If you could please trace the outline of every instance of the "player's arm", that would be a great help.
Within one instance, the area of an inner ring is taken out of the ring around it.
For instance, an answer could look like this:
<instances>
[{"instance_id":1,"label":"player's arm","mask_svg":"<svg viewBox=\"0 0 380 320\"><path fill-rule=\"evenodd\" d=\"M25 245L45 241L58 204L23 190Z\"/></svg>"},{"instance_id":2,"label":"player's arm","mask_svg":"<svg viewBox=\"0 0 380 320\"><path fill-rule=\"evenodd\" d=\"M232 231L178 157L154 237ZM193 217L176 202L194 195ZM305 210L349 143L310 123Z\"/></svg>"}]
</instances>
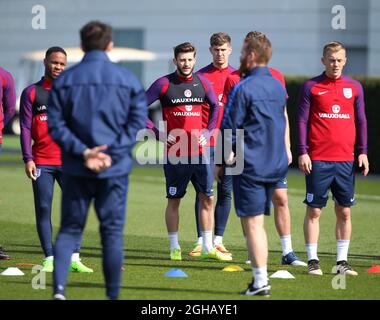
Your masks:
<instances>
[{"instance_id":1,"label":"player's arm","mask_svg":"<svg viewBox=\"0 0 380 320\"><path fill-rule=\"evenodd\" d=\"M246 109L247 99L244 92L238 88L234 89L230 96L229 103L228 101L229 109L227 113L226 113L222 123L222 128L224 131L229 129L231 131L232 145L232 151L236 154L236 133L237 129L243 129L243 125L246 114Z\"/></svg>"},{"instance_id":2,"label":"player's arm","mask_svg":"<svg viewBox=\"0 0 380 320\"><path fill-rule=\"evenodd\" d=\"M223 90L222 103L226 106L228 102L228 96L231 91L233 87L236 83L231 79L231 76L228 76L225 82Z\"/></svg>"},{"instance_id":3,"label":"player's arm","mask_svg":"<svg viewBox=\"0 0 380 320\"><path fill-rule=\"evenodd\" d=\"M306 82L302 87L300 93L298 103L297 123L298 145L298 155L299 153L298 161L299 169L306 174L310 174L312 167L312 163L310 158L308 154L308 149L307 138L309 115L310 111L311 101L310 89Z\"/></svg>"},{"instance_id":4,"label":"player's arm","mask_svg":"<svg viewBox=\"0 0 380 320\"><path fill-rule=\"evenodd\" d=\"M287 154L288 160L288 164L289 166L292 162L291 144L290 139L290 129L288 116L287 111L286 105L284 109L284 114L286 122L285 133L285 142Z\"/></svg>"},{"instance_id":5,"label":"player's arm","mask_svg":"<svg viewBox=\"0 0 380 320\"><path fill-rule=\"evenodd\" d=\"M358 93L355 99L354 106L355 118L355 122L357 137L358 162L359 167L363 167L362 174L365 176L369 173L369 163L367 153L368 155L368 142L367 125L367 121L365 113L364 94L363 89L360 83L357 83L357 89Z\"/></svg>"},{"instance_id":6,"label":"player's arm","mask_svg":"<svg viewBox=\"0 0 380 320\"><path fill-rule=\"evenodd\" d=\"M285 105L284 114L286 122L285 133L285 141L286 149L288 160L288 164L289 166L292 162L291 144L290 137L290 131L289 120L287 111L287 107ZM282 73L278 71L276 75L274 75L274 78L278 80L281 84L285 90L287 99L288 99L288 95L286 87L285 77Z\"/></svg>"},{"instance_id":7,"label":"player's arm","mask_svg":"<svg viewBox=\"0 0 380 320\"><path fill-rule=\"evenodd\" d=\"M98 173L109 167L112 161L111 157L102 152L107 149L107 145L97 146L90 148L79 139L75 135L69 128L65 119L63 107L65 104L65 96L63 90L57 87L55 82L50 92L49 96L47 112L48 118L48 128L51 138L67 153L79 158L82 158L84 162L84 166L96 173Z\"/></svg>"},{"instance_id":8,"label":"player's arm","mask_svg":"<svg viewBox=\"0 0 380 320\"><path fill-rule=\"evenodd\" d=\"M10 73L6 72L4 75L3 88L3 102L2 100L3 105L3 109L4 119L3 117L4 126L12 119L15 113L16 96L15 91L14 81L12 76Z\"/></svg>"},{"instance_id":9,"label":"player's arm","mask_svg":"<svg viewBox=\"0 0 380 320\"><path fill-rule=\"evenodd\" d=\"M65 120L63 107L65 104L64 91L56 86L56 82L55 82L50 92L49 96L47 112L48 118L48 125L49 133L52 139L61 147L63 151L76 157L84 157L84 152L89 148L81 140L77 138L69 128Z\"/></svg>"},{"instance_id":10,"label":"player's arm","mask_svg":"<svg viewBox=\"0 0 380 320\"><path fill-rule=\"evenodd\" d=\"M25 164L25 172L27 177L33 180L36 180L36 166L33 160L32 149L31 145L32 143L32 138L31 134L32 128L32 116L33 118L32 110L32 106L34 98L35 92L35 86L31 86L23 90L20 100L20 127L21 131L20 138L21 149L22 149L23 160Z\"/></svg>"},{"instance_id":11,"label":"player's arm","mask_svg":"<svg viewBox=\"0 0 380 320\"><path fill-rule=\"evenodd\" d=\"M200 143L201 145L205 145L214 132L212 131L216 128L219 112L220 107L214 91L212 86L208 79L203 76L199 75L198 75L201 81L206 93L206 98L207 102L209 105L209 115L208 122L206 127L206 131L201 135L200 139Z\"/></svg>"},{"instance_id":12,"label":"player's arm","mask_svg":"<svg viewBox=\"0 0 380 320\"><path fill-rule=\"evenodd\" d=\"M156 101L160 99L160 98L166 91L168 87L169 83L168 79L167 77L163 77L158 79L150 86L146 92L147 102L147 106L149 106ZM151 130L153 131L155 135L157 140L160 140L160 137L165 137L166 139L166 133L162 134L155 125L153 121L147 117L146 126L146 128Z\"/></svg>"},{"instance_id":13,"label":"player's arm","mask_svg":"<svg viewBox=\"0 0 380 320\"><path fill-rule=\"evenodd\" d=\"M239 86L235 86L229 97L228 109L223 118L222 126L223 144L223 163L229 165L233 164L236 153L237 129L244 129L243 124L246 117L246 106L248 102L247 99L246 94L241 90Z\"/></svg>"},{"instance_id":14,"label":"player's arm","mask_svg":"<svg viewBox=\"0 0 380 320\"><path fill-rule=\"evenodd\" d=\"M222 148L222 165L216 165L215 168L214 175L215 179L219 182L220 178L224 171L222 167L226 164L232 164L234 161L234 157L236 153L236 129L243 129L243 123L246 116L246 98L244 94L239 90L239 86L235 86L230 92L228 96L228 102L226 106L221 126L222 144L221 146L217 146Z\"/></svg>"},{"instance_id":15,"label":"player's arm","mask_svg":"<svg viewBox=\"0 0 380 320\"><path fill-rule=\"evenodd\" d=\"M127 133L131 141L136 142L136 136L138 131L145 128L146 126L147 117L148 109L146 93L136 78L135 79L132 85L130 103L129 107L128 118L125 124Z\"/></svg>"},{"instance_id":16,"label":"player's arm","mask_svg":"<svg viewBox=\"0 0 380 320\"><path fill-rule=\"evenodd\" d=\"M216 164L214 174L215 179L219 182L220 178L224 171L223 168L224 164L232 164L234 161L235 153L232 145L228 147L225 143L231 143L232 137L227 133L231 133L225 130L226 124L227 126L228 117L232 108L235 97L237 91L237 87L231 80L228 87L225 86L224 93L228 99L223 100L226 102L222 121L220 131L221 129L221 135L220 133L221 140L216 147L217 149L221 148L221 151L216 150L215 154L222 154L222 164ZM226 146L230 151L228 156L225 160L225 152Z\"/></svg>"}]
</instances>

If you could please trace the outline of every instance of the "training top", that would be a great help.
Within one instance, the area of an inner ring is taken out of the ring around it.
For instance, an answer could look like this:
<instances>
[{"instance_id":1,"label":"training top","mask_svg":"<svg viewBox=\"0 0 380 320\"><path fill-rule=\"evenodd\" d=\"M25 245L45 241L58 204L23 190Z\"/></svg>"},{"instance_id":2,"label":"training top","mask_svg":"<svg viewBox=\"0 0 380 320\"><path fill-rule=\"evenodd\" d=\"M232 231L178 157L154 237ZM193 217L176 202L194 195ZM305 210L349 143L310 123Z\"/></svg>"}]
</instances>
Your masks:
<instances>
[{"instance_id":1,"label":"training top","mask_svg":"<svg viewBox=\"0 0 380 320\"><path fill-rule=\"evenodd\" d=\"M223 96L225 84L227 77L236 70L236 69L229 65L225 68L219 68L215 67L213 63L210 64L199 70L195 73L202 75L207 78L210 82L214 91L216 97L219 103L219 110L218 119L216 125L216 129L219 129L223 118L224 110ZM209 116L209 106L205 104L202 114L202 122L204 129L207 125ZM209 146L216 146L218 130L214 130L216 131L210 139Z\"/></svg>"},{"instance_id":2,"label":"training top","mask_svg":"<svg viewBox=\"0 0 380 320\"><path fill-rule=\"evenodd\" d=\"M232 129L232 142L237 155L242 153L241 149L244 148L244 170L242 174L249 176L253 181L270 182L276 182L287 174L288 162L284 139L286 122L284 113L287 97L286 91L281 83L273 77L267 67L255 67L249 72L245 78L235 85L231 93L228 105L231 106L226 112L222 124L222 130ZM244 141L236 141L236 129L244 129Z\"/></svg>"},{"instance_id":3,"label":"training top","mask_svg":"<svg viewBox=\"0 0 380 320\"><path fill-rule=\"evenodd\" d=\"M298 128L298 149L299 155L308 153L312 160L331 161L353 161L355 140L357 140L358 154L367 154L367 122L365 113L363 89L359 82L349 77L343 76L335 80L328 77L323 72L322 74L305 82L300 92L298 104L297 126Z\"/></svg>"},{"instance_id":4,"label":"training top","mask_svg":"<svg viewBox=\"0 0 380 320\"><path fill-rule=\"evenodd\" d=\"M140 129L144 129L147 117L147 108L145 92L140 82L135 75L126 68L111 62L105 51L97 50L91 50L85 54L81 62L62 72L58 78L54 80L53 86L49 96L48 109L48 123L50 136L61 146L63 164L62 168L63 172L74 176L101 179L125 176L129 173L133 165L132 150L136 142L136 135ZM106 144L108 148L104 152L112 158L112 166L99 173L95 173L84 166L83 152L88 148L92 148Z\"/></svg>"},{"instance_id":5,"label":"training top","mask_svg":"<svg viewBox=\"0 0 380 320\"><path fill-rule=\"evenodd\" d=\"M59 146L53 141L48 132L47 112L48 104L48 98L52 85L52 81L45 78L43 78L39 81L29 86L23 90L20 101L20 118L21 138L20 136L23 159L25 163L32 160L39 165L56 165L58 166L62 164L61 157L61 152Z\"/></svg>"},{"instance_id":6,"label":"training top","mask_svg":"<svg viewBox=\"0 0 380 320\"><path fill-rule=\"evenodd\" d=\"M241 71L237 70L228 75L226 79L223 93L222 100L223 105L226 105L228 100L228 95L233 87L239 82L241 78L240 72ZM285 79L283 75L279 70L269 67L270 74L282 84L285 90L286 90L286 86Z\"/></svg>"},{"instance_id":7,"label":"training top","mask_svg":"<svg viewBox=\"0 0 380 320\"><path fill-rule=\"evenodd\" d=\"M2 130L5 125L11 120L15 113L16 94L15 93L14 81L12 75L4 69L0 67L0 146L2 143Z\"/></svg>"},{"instance_id":8,"label":"training top","mask_svg":"<svg viewBox=\"0 0 380 320\"><path fill-rule=\"evenodd\" d=\"M146 92L149 105L155 101L160 100L162 107L162 113L163 119L167 124L166 134L171 134L177 137L177 142L180 141L180 147L185 140L188 145L180 150L176 147L169 147L167 150L167 155L172 156L186 156L202 154L203 149L197 142L201 134L203 129L207 129L210 134L215 129L218 117L218 113L219 107L214 92L210 83L206 78L201 75L194 74L189 78L182 77L176 72L157 79ZM206 128L202 124L202 117L203 111L207 104L210 109L208 122ZM177 129L182 129L186 139L179 138L174 130ZM150 120L147 126L151 129L158 131Z\"/></svg>"}]
</instances>

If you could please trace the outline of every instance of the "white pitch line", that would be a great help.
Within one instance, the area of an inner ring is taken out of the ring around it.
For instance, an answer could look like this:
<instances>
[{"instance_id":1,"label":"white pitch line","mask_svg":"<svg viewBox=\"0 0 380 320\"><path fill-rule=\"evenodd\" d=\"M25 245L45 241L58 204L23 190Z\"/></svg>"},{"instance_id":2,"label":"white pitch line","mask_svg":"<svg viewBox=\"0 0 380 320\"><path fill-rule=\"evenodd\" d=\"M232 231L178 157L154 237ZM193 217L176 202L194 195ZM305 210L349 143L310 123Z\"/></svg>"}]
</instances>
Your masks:
<instances>
[{"instance_id":1,"label":"white pitch line","mask_svg":"<svg viewBox=\"0 0 380 320\"><path fill-rule=\"evenodd\" d=\"M150 176L135 176L133 178L148 182L150 182L165 183L165 179L164 177ZM380 201L380 196L375 195L359 194L355 194L355 198L363 200L378 201ZM305 190L290 188L288 188L288 192L291 194L298 195L305 195Z\"/></svg>"}]
</instances>

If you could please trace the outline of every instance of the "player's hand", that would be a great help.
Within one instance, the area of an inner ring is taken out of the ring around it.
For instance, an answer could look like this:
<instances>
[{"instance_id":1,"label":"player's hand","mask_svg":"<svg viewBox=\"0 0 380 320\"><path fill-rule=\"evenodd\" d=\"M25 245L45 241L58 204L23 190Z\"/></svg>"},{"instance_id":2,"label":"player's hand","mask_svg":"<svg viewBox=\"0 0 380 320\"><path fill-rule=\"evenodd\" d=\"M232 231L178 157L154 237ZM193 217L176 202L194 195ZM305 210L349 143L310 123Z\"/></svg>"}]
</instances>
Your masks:
<instances>
[{"instance_id":1,"label":"player's hand","mask_svg":"<svg viewBox=\"0 0 380 320\"><path fill-rule=\"evenodd\" d=\"M224 172L224 166L216 165L215 166L214 173L214 177L217 182L220 183L221 181L221 177L223 176Z\"/></svg>"},{"instance_id":2,"label":"player's hand","mask_svg":"<svg viewBox=\"0 0 380 320\"><path fill-rule=\"evenodd\" d=\"M287 147L286 149L288 161L288 167L292 162L292 154L291 149Z\"/></svg>"},{"instance_id":3,"label":"player's hand","mask_svg":"<svg viewBox=\"0 0 380 320\"><path fill-rule=\"evenodd\" d=\"M97 146L90 149L91 148L87 148L83 153L83 156L85 161L90 158L96 158L100 152L101 152L107 149L109 147L106 145L100 145L102 146Z\"/></svg>"},{"instance_id":4,"label":"player's hand","mask_svg":"<svg viewBox=\"0 0 380 320\"><path fill-rule=\"evenodd\" d=\"M310 158L308 154L304 154L300 156L299 155L298 161L299 169L305 173L307 175L309 175L311 173L312 169L312 163Z\"/></svg>"},{"instance_id":5,"label":"player's hand","mask_svg":"<svg viewBox=\"0 0 380 320\"><path fill-rule=\"evenodd\" d=\"M112 162L110 156L106 154L102 153L99 153L97 157L93 157L86 160L85 162L85 166L92 171L96 173L99 173L110 167Z\"/></svg>"},{"instance_id":6,"label":"player's hand","mask_svg":"<svg viewBox=\"0 0 380 320\"><path fill-rule=\"evenodd\" d=\"M103 146L98 146L91 149L86 149L83 154L84 160L85 158L85 163L84 163L87 168L96 173L99 173L110 167L112 165L112 161L111 157L103 152L102 151L106 150L108 146L104 145L101 145Z\"/></svg>"},{"instance_id":7,"label":"player's hand","mask_svg":"<svg viewBox=\"0 0 380 320\"><path fill-rule=\"evenodd\" d=\"M32 179L32 180L36 181L37 177L37 171L36 166L34 162L35 161L29 160L25 165L25 172L28 178Z\"/></svg>"},{"instance_id":8,"label":"player's hand","mask_svg":"<svg viewBox=\"0 0 380 320\"><path fill-rule=\"evenodd\" d=\"M366 177L369 171L369 165L368 158L366 154L360 154L358 157L358 164L360 168L363 167L363 168L362 174Z\"/></svg>"},{"instance_id":9,"label":"player's hand","mask_svg":"<svg viewBox=\"0 0 380 320\"><path fill-rule=\"evenodd\" d=\"M169 147L175 144L176 142L176 137L170 134L167 137L167 138L166 142Z\"/></svg>"},{"instance_id":10,"label":"player's hand","mask_svg":"<svg viewBox=\"0 0 380 320\"><path fill-rule=\"evenodd\" d=\"M205 146L207 143L207 139L204 134L200 134L202 135L200 136L198 142L200 146Z\"/></svg>"},{"instance_id":11,"label":"player's hand","mask_svg":"<svg viewBox=\"0 0 380 320\"><path fill-rule=\"evenodd\" d=\"M231 151L228 157L225 162L226 162L227 165L232 166L236 161L235 153L232 151Z\"/></svg>"}]
</instances>

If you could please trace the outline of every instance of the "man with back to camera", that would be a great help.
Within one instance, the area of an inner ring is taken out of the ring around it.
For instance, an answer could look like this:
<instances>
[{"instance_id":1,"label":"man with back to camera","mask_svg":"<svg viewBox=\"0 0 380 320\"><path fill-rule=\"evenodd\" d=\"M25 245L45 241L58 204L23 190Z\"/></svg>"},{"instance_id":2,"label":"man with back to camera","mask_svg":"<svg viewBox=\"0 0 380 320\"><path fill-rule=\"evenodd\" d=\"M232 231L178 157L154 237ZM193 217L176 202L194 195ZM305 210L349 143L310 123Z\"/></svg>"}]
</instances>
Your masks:
<instances>
[{"instance_id":1,"label":"man with back to camera","mask_svg":"<svg viewBox=\"0 0 380 320\"><path fill-rule=\"evenodd\" d=\"M62 168L61 151L59 147L51 138L48 132L47 111L48 98L53 82L61 73L65 68L67 64L67 55L64 49L60 47L50 47L45 54L44 65L45 69L44 76L40 81L29 86L23 90L20 103L20 122L21 134L20 139L26 176L32 181L37 231L45 257L42 264L42 271L47 272L53 272L53 262L54 256L53 251L52 234L51 213L55 180L61 188L62 182ZM85 273L91 273L94 271L82 263L79 256L80 246L80 238L71 257L70 271Z\"/></svg>"},{"instance_id":2,"label":"man with back to camera","mask_svg":"<svg viewBox=\"0 0 380 320\"><path fill-rule=\"evenodd\" d=\"M291 218L288 203L288 197L287 190L288 186L286 177L283 177L277 184L273 194L272 201L274 208L274 216L276 229L280 237L282 252L281 263L285 265L306 266L307 264L301 260L295 253L292 246L291 231ZM242 75L240 70L237 70L227 77L224 90L223 99L225 104L227 104L228 96L232 88L239 82ZM285 140L288 159L288 164L291 164L292 160L292 154L290 148L290 134L288 116L285 107L286 129ZM281 83L286 91L285 80L283 74L276 69L269 67L269 71L274 78L281 82ZM254 37L261 37L264 33L257 31L251 31L246 35L245 39L248 40ZM246 260L249 265L251 260Z\"/></svg>"},{"instance_id":3,"label":"man with back to camera","mask_svg":"<svg viewBox=\"0 0 380 320\"><path fill-rule=\"evenodd\" d=\"M264 34L259 37L253 37L244 41L240 59L241 63L240 70L247 76L234 87L228 103L230 107L226 112L222 124L222 130L226 132L232 131L232 149L235 154L244 154L244 158L236 161L244 161L244 168L242 173L238 175L233 175L234 202L237 215L240 219L246 236L248 253L251 260L253 278L247 289L240 293L247 295L269 296L271 288L268 281L267 267L268 249L267 237L264 226L264 214L270 210L270 204L275 187L279 180L285 176L288 168L288 160L285 143L285 134L286 122L284 111L286 104L286 92L280 82L272 77L267 66L272 54L272 49L270 41ZM215 175L218 179L223 170L222 166L216 165ZM244 139L237 140L237 129L244 130Z\"/></svg>"},{"instance_id":4,"label":"man with back to camera","mask_svg":"<svg viewBox=\"0 0 380 320\"><path fill-rule=\"evenodd\" d=\"M366 176L369 170L367 139L367 122L365 112L363 88L359 82L342 74L346 61L346 50L343 44L337 41L333 41L324 46L321 60L325 70L322 74L310 80L306 81L301 89L299 98L297 123L298 127L298 162L300 170L305 173L306 183L306 196L304 202L307 206L304 222L304 232L308 261L308 272L312 275L323 275L317 252L317 248L319 236L319 220L323 209L326 205L330 188L335 202L336 226L337 258L336 273L355 276L359 274L348 264L348 253L351 234L351 206L355 204L354 185L355 176L354 161L354 145L357 140L358 159L358 165L363 168L362 174Z\"/></svg>"},{"instance_id":5,"label":"man with back to camera","mask_svg":"<svg viewBox=\"0 0 380 320\"><path fill-rule=\"evenodd\" d=\"M180 202L186 192L187 185L191 181L199 196L200 204L200 222L203 242L201 255L201 259L213 259L225 261L230 261L232 258L213 247L212 238L213 216L213 175L207 154L204 158L204 148L216 124L218 116L218 104L211 86L208 80L202 76L193 73L195 63L196 49L191 43L187 42L175 46L173 62L176 66L176 71L156 80L147 91L148 105L159 99L162 106L163 119L167 125L167 131L158 135L165 135L166 147L166 157L167 163L163 164L166 182L167 204L165 216L170 246L170 260L182 260L182 253L178 238L179 220L179 208ZM206 130L202 125L202 115L205 104L209 104L210 114ZM148 127L158 133L152 122L148 120Z\"/></svg>"},{"instance_id":6,"label":"man with back to camera","mask_svg":"<svg viewBox=\"0 0 380 320\"><path fill-rule=\"evenodd\" d=\"M219 103L219 114L216 129L219 129L224 113L224 105L222 102L223 92L226 79L235 69L229 65L229 57L232 52L231 43L231 39L229 35L223 32L213 33L210 39L210 45L209 50L212 56L213 62L196 72L202 75L209 80L214 90L215 95ZM214 212L214 236L213 245L220 251L229 255L230 253L223 244L223 237L231 208L232 190L232 177L228 175L223 175L217 185L217 200ZM189 253L190 256L200 256L202 249L202 239L199 218L199 200L197 195L195 205L195 214L198 239L193 249ZM215 130L207 146L210 148L210 162L212 173L214 170L214 150L217 140L219 130ZM202 117L203 127L206 128L209 116L209 109L207 104L203 111Z\"/></svg>"},{"instance_id":7,"label":"man with back to camera","mask_svg":"<svg viewBox=\"0 0 380 320\"><path fill-rule=\"evenodd\" d=\"M2 147L2 130L4 126L8 124L13 117L15 113L16 96L15 91L14 80L12 76L9 72L4 69L0 67L0 154ZM4 248L0 246L0 260L9 260L10 256L5 252Z\"/></svg>"},{"instance_id":8,"label":"man with back to camera","mask_svg":"<svg viewBox=\"0 0 380 320\"><path fill-rule=\"evenodd\" d=\"M62 207L61 227L55 243L54 274L54 299L65 299L64 295L71 255L78 240L82 235L89 207L92 201L99 220L102 246L103 268L107 299L118 299L121 282L124 240L123 231L125 222L126 200L128 185L128 175L132 166L131 151L136 142L136 133L145 127L147 116L147 108L145 92L137 78L127 69L111 62L106 53L113 48L112 29L109 25L93 20L80 29L81 45L85 55L80 63L64 72L54 82L49 99L48 118L49 131L52 137L61 147L63 160Z\"/></svg>"}]
</instances>

